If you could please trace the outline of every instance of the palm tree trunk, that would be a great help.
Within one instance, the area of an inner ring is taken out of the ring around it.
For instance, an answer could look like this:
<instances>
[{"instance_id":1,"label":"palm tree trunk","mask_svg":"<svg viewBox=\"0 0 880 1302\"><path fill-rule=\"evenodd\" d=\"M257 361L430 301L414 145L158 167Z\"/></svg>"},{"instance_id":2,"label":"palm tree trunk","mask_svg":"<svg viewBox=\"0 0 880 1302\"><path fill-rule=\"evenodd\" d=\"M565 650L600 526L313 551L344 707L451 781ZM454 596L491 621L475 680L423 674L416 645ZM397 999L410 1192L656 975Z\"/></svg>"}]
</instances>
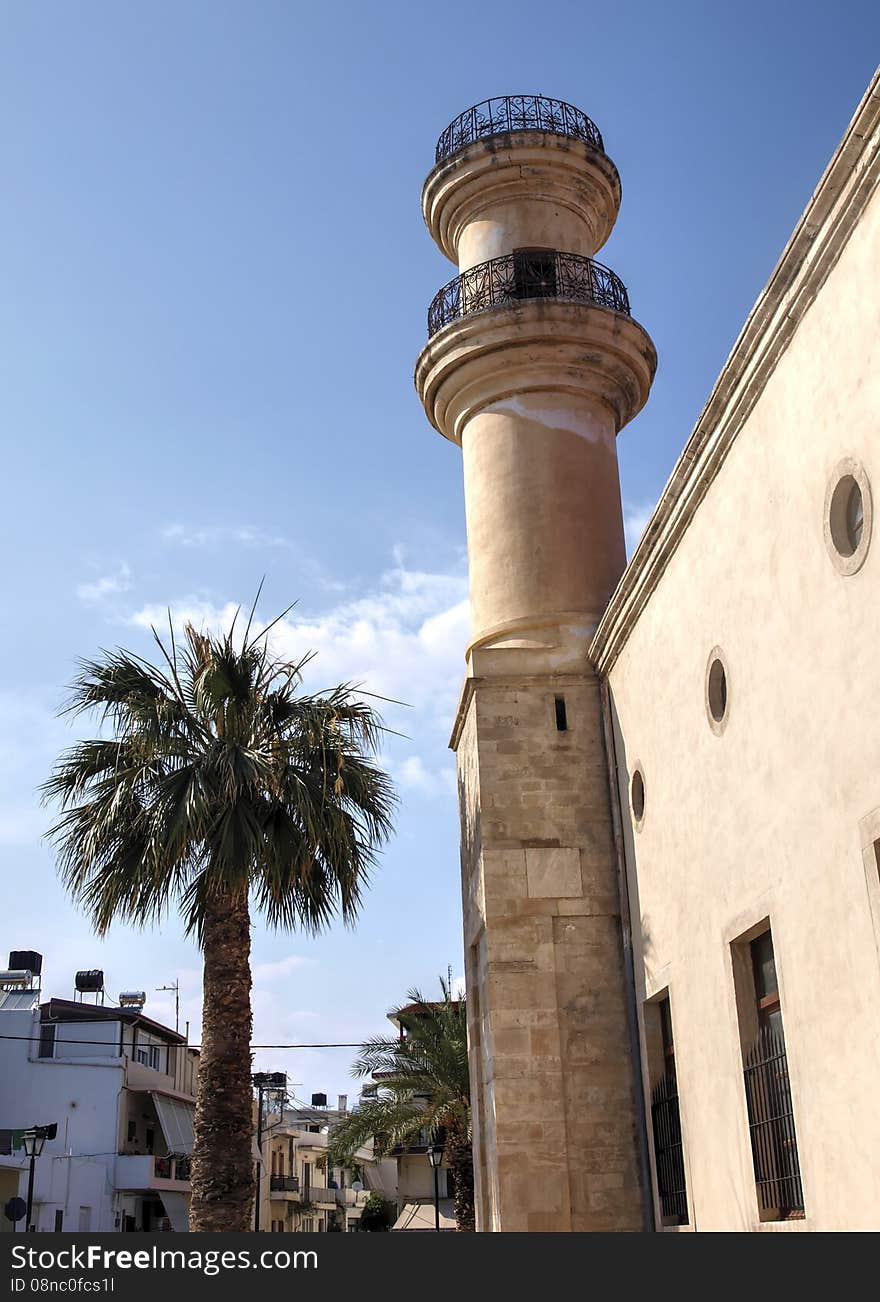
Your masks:
<instances>
[{"instance_id":1,"label":"palm tree trunk","mask_svg":"<svg viewBox=\"0 0 880 1302\"><path fill-rule=\"evenodd\" d=\"M468 1135L455 1129L446 1133L447 1161L453 1177L454 1189L454 1204L457 1228L459 1232L475 1232L475 1222L473 1159L471 1141Z\"/></svg>"},{"instance_id":2,"label":"palm tree trunk","mask_svg":"<svg viewBox=\"0 0 880 1302\"><path fill-rule=\"evenodd\" d=\"M250 996L251 989L249 912L247 894L214 896L206 903L203 932L204 971L202 1049L200 1058L195 1121L190 1228L192 1232L240 1232L252 1229L254 1177L251 1065L250 1048L252 1022Z\"/></svg>"}]
</instances>

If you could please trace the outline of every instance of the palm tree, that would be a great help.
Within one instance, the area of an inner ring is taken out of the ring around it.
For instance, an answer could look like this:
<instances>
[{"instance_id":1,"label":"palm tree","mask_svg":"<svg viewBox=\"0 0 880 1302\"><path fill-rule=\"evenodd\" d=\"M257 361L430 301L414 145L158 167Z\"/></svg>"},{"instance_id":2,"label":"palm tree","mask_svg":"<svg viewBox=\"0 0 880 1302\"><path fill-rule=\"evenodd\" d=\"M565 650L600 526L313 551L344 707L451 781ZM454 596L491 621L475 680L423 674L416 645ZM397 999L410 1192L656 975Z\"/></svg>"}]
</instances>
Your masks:
<instances>
[{"instance_id":1,"label":"palm tree","mask_svg":"<svg viewBox=\"0 0 880 1302\"><path fill-rule=\"evenodd\" d=\"M103 935L115 919L142 925L157 922L175 904L204 955L203 1030L195 1119L190 1227L194 1232L248 1230L255 1187L252 1148L250 902L272 927L318 932L338 913L347 924L354 920L378 848L390 833L394 796L389 778L372 760L382 729L379 717L347 684L313 696L300 692L301 672L310 655L295 664L270 654L267 629L251 638L253 611L242 639L234 639L235 626L215 637L187 625L182 646L153 632L162 657L159 666L121 649L81 663L67 713L98 713L104 725L100 738L79 742L61 755L43 791L45 799L59 801L63 815L49 834L58 845L60 876Z\"/></svg>"},{"instance_id":2,"label":"palm tree","mask_svg":"<svg viewBox=\"0 0 880 1302\"><path fill-rule=\"evenodd\" d=\"M443 1138L447 1162L453 1179L456 1221L459 1231L475 1230L470 1098L465 1002L453 999L448 985L441 977L442 1001L427 1001L417 989L409 992L406 1005L392 1014L402 1030L398 1037L375 1037L363 1043L352 1069L353 1076L372 1077L379 1087L375 1098L367 1098L332 1131L328 1148L328 1163L351 1164L356 1150L372 1138L377 1156L387 1155L396 1147L409 1148L424 1129L435 1140Z\"/></svg>"}]
</instances>

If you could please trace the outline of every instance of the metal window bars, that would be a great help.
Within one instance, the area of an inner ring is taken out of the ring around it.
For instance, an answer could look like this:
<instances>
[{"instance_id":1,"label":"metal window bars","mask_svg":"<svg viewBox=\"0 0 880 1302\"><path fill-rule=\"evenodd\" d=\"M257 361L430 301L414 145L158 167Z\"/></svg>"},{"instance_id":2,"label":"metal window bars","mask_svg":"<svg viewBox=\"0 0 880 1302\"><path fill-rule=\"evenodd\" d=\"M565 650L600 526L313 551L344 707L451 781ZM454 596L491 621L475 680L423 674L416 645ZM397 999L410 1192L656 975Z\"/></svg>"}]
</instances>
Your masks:
<instances>
[{"instance_id":1,"label":"metal window bars","mask_svg":"<svg viewBox=\"0 0 880 1302\"><path fill-rule=\"evenodd\" d=\"M781 1219L803 1216L804 1203L786 1052L783 1035L768 1028L762 1029L745 1058L744 1077L755 1179L760 1209Z\"/></svg>"},{"instance_id":2,"label":"metal window bars","mask_svg":"<svg viewBox=\"0 0 880 1302\"><path fill-rule=\"evenodd\" d=\"M501 134L526 131L548 132L579 140L604 153L603 140L599 129L585 113L564 101L544 96L522 95L490 98L471 107L454 119L439 137L434 155L438 164L473 142Z\"/></svg>"},{"instance_id":3,"label":"metal window bars","mask_svg":"<svg viewBox=\"0 0 880 1302\"><path fill-rule=\"evenodd\" d=\"M588 303L631 315L627 290L616 274L599 262L578 254L542 250L510 253L477 265L456 277L437 292L428 310L428 336L432 336L449 323L477 312L531 298L545 298Z\"/></svg>"},{"instance_id":4,"label":"metal window bars","mask_svg":"<svg viewBox=\"0 0 880 1302\"><path fill-rule=\"evenodd\" d=\"M679 1224L687 1224L688 1220L686 1185L677 1083L674 1068L664 1074L652 1091L651 1112L659 1200L664 1220Z\"/></svg>"}]
</instances>

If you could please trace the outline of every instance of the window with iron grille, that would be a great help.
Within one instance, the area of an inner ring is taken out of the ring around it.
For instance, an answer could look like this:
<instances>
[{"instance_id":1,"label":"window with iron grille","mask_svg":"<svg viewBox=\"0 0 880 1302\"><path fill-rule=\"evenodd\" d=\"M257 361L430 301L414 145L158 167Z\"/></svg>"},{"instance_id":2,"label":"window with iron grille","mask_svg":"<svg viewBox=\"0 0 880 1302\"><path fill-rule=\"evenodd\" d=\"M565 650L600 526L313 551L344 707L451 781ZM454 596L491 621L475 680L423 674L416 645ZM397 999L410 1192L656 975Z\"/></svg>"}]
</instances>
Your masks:
<instances>
[{"instance_id":1,"label":"window with iron grille","mask_svg":"<svg viewBox=\"0 0 880 1302\"><path fill-rule=\"evenodd\" d=\"M732 946L742 1051L747 1115L759 1214L761 1220L801 1219L804 1214L804 1202L773 936L766 920Z\"/></svg>"},{"instance_id":2,"label":"window with iron grille","mask_svg":"<svg viewBox=\"0 0 880 1302\"><path fill-rule=\"evenodd\" d=\"M555 297L557 292L556 256L555 251L546 249L515 249L514 254L514 270L515 298Z\"/></svg>"},{"instance_id":3,"label":"window with iron grille","mask_svg":"<svg viewBox=\"0 0 880 1302\"><path fill-rule=\"evenodd\" d=\"M664 1225L688 1224L686 1184L670 1002L667 996L648 1006L655 1042L659 1041L652 1056L649 1049L649 1068L652 1067L651 1114L658 1196Z\"/></svg>"}]
</instances>

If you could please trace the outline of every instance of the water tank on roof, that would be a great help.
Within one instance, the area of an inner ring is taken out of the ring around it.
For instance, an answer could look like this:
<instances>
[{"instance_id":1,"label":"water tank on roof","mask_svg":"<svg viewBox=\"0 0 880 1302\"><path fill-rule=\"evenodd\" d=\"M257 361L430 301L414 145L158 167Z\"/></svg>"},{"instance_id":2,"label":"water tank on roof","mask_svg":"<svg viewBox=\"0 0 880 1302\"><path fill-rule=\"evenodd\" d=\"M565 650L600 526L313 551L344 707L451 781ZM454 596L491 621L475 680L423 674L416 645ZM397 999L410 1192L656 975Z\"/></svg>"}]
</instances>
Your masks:
<instances>
[{"instance_id":1,"label":"water tank on roof","mask_svg":"<svg viewBox=\"0 0 880 1302\"><path fill-rule=\"evenodd\" d=\"M326 1093L313 1093L311 1097L311 1105L314 1107L327 1107L327 1098Z\"/></svg>"},{"instance_id":2,"label":"water tank on roof","mask_svg":"<svg viewBox=\"0 0 880 1302\"><path fill-rule=\"evenodd\" d=\"M35 975L40 975L42 966L42 955L35 951L10 951L8 968L26 970Z\"/></svg>"},{"instance_id":3,"label":"water tank on roof","mask_svg":"<svg viewBox=\"0 0 880 1302\"><path fill-rule=\"evenodd\" d=\"M124 991L119 993L118 1002L120 1008L139 1011L144 1007L146 1000L146 991Z\"/></svg>"},{"instance_id":4,"label":"water tank on roof","mask_svg":"<svg viewBox=\"0 0 880 1302\"><path fill-rule=\"evenodd\" d=\"M92 969L94 970L82 970L75 973L75 990L81 993L91 993L102 992L104 988L104 974L102 970Z\"/></svg>"}]
</instances>

